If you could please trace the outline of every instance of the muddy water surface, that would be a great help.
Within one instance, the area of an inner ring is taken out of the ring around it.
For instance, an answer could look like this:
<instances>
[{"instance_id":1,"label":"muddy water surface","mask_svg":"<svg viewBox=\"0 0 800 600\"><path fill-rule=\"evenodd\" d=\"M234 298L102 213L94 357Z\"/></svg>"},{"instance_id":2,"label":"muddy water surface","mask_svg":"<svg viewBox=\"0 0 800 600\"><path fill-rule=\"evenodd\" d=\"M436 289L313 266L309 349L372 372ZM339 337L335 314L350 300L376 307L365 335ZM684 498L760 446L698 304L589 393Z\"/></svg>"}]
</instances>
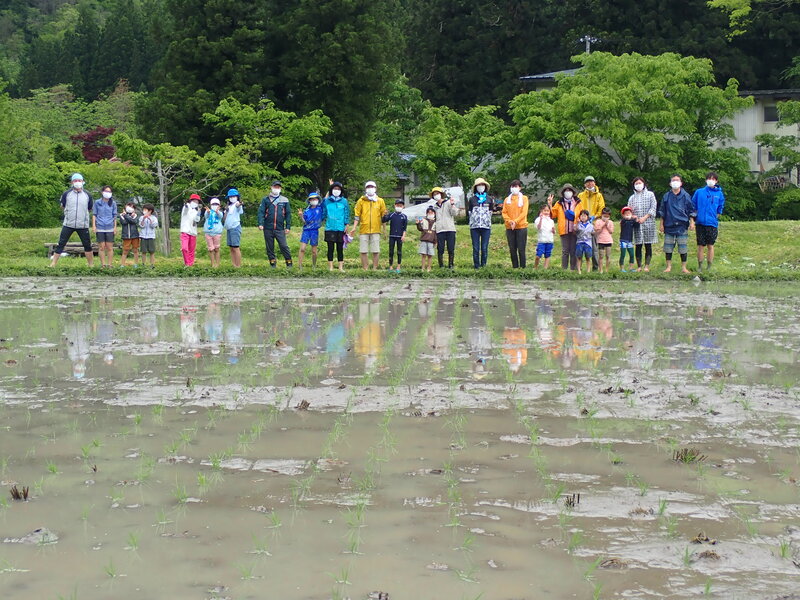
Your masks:
<instances>
[{"instance_id":1,"label":"muddy water surface","mask_svg":"<svg viewBox=\"0 0 800 600\"><path fill-rule=\"evenodd\" d=\"M800 592L800 432L798 286L655 284L641 286L380 281L346 282L111 281L5 280L0 299L0 492L0 587L8 598L410 598L777 598ZM29 501L15 501L8 490L28 487ZM53 534L27 536L42 527Z\"/></svg>"}]
</instances>

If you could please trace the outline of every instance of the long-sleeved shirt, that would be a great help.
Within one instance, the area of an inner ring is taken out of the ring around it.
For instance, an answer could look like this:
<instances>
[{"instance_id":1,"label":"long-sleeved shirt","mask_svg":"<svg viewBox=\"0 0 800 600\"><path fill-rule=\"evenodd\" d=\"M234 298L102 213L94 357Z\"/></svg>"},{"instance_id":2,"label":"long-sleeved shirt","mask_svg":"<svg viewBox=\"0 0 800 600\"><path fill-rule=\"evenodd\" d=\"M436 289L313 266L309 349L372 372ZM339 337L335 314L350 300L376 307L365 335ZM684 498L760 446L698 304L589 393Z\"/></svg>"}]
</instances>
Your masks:
<instances>
[{"instance_id":1,"label":"long-sleeved shirt","mask_svg":"<svg viewBox=\"0 0 800 600\"><path fill-rule=\"evenodd\" d=\"M198 208L192 208L188 203L183 206L181 214L180 231L181 233L185 233L192 236L197 236L197 224L200 220L201 216Z\"/></svg>"},{"instance_id":2,"label":"long-sleeved shirt","mask_svg":"<svg viewBox=\"0 0 800 600\"><path fill-rule=\"evenodd\" d=\"M92 209L95 220L94 224L97 232L110 232L114 231L118 212L117 203L112 199L102 199L94 203Z\"/></svg>"},{"instance_id":3,"label":"long-sleeved shirt","mask_svg":"<svg viewBox=\"0 0 800 600\"><path fill-rule=\"evenodd\" d=\"M90 215L93 210L93 198L85 191L71 188L61 195L60 203L64 212L63 226L75 229L88 229L90 222Z\"/></svg>"},{"instance_id":4,"label":"long-sleeved shirt","mask_svg":"<svg viewBox=\"0 0 800 600\"><path fill-rule=\"evenodd\" d=\"M526 229L528 226L527 218L528 214L529 202L528 197L520 193L516 195L510 195L503 201L502 214L506 229ZM514 227L511 226L511 222L514 222Z\"/></svg>"},{"instance_id":5,"label":"long-sleeved shirt","mask_svg":"<svg viewBox=\"0 0 800 600\"><path fill-rule=\"evenodd\" d=\"M663 226L665 234L676 235L685 233L690 223L690 219L695 218L697 214L689 194L681 187L677 194L671 190L665 193L658 211L658 214L662 219Z\"/></svg>"},{"instance_id":6,"label":"long-sleeved shirt","mask_svg":"<svg viewBox=\"0 0 800 600\"><path fill-rule=\"evenodd\" d=\"M140 237L138 229L138 218L135 212L133 213L124 212L120 214L119 219L121 223L121 227L122 239L134 239Z\"/></svg>"},{"instance_id":7,"label":"long-sleeved shirt","mask_svg":"<svg viewBox=\"0 0 800 600\"><path fill-rule=\"evenodd\" d=\"M241 226L241 215L244 213L242 205L229 204L225 211L224 220L224 226L227 231Z\"/></svg>"},{"instance_id":8,"label":"long-sleeved shirt","mask_svg":"<svg viewBox=\"0 0 800 600\"><path fill-rule=\"evenodd\" d=\"M149 215L142 215L139 219L139 224L140 228L139 235L140 239L155 239L156 228L159 226L158 219L154 213Z\"/></svg>"},{"instance_id":9,"label":"long-sleeved shirt","mask_svg":"<svg viewBox=\"0 0 800 600\"><path fill-rule=\"evenodd\" d=\"M383 222L389 222L389 237L400 238L405 234L407 228L408 218L403 212L394 212L392 213L387 213L382 219Z\"/></svg>"},{"instance_id":10,"label":"long-sleeved shirt","mask_svg":"<svg viewBox=\"0 0 800 600\"><path fill-rule=\"evenodd\" d=\"M576 228L577 238L577 243L585 243L591 246L592 242L592 235L594 232L594 228L592 223L588 222L579 222Z\"/></svg>"},{"instance_id":11,"label":"long-sleeved shirt","mask_svg":"<svg viewBox=\"0 0 800 600\"><path fill-rule=\"evenodd\" d=\"M593 224L596 235L596 240L598 244L610 244L614 242L612 236L614 229L614 223L610 219L606 220L601 218L596 220L595 220Z\"/></svg>"},{"instance_id":12,"label":"long-sleeved shirt","mask_svg":"<svg viewBox=\"0 0 800 600\"><path fill-rule=\"evenodd\" d=\"M692 197L692 201L696 214L696 223L700 225L718 227L718 216L723 214L725 201L724 195L720 186L718 185L713 188L705 187L696 190Z\"/></svg>"}]
</instances>

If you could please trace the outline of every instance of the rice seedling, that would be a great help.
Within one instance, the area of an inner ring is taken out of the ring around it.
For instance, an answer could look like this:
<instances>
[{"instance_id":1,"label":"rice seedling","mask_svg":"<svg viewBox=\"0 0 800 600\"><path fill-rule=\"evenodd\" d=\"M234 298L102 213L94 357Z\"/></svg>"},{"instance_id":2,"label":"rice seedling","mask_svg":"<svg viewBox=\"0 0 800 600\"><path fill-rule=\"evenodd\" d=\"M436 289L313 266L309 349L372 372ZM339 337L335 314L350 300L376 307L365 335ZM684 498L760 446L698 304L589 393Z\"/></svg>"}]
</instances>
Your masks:
<instances>
[{"instance_id":1,"label":"rice seedling","mask_svg":"<svg viewBox=\"0 0 800 600\"><path fill-rule=\"evenodd\" d=\"M138 551L139 545L139 537L138 532L130 531L127 538L127 545L124 549L134 552Z\"/></svg>"},{"instance_id":2,"label":"rice seedling","mask_svg":"<svg viewBox=\"0 0 800 600\"><path fill-rule=\"evenodd\" d=\"M709 577L706 581L704 586L704 590L703 594L707 597L711 596L713 583L713 579Z\"/></svg>"},{"instance_id":3,"label":"rice seedling","mask_svg":"<svg viewBox=\"0 0 800 600\"><path fill-rule=\"evenodd\" d=\"M113 560L110 556L108 563L104 565L103 570L108 577L112 579L116 578L118 574L116 568L113 563Z\"/></svg>"},{"instance_id":4,"label":"rice seedling","mask_svg":"<svg viewBox=\"0 0 800 600\"><path fill-rule=\"evenodd\" d=\"M579 529L572 532L569 540L567 546L567 550L569 554L573 554L584 542L585 538L584 534L582 530Z\"/></svg>"},{"instance_id":5,"label":"rice seedling","mask_svg":"<svg viewBox=\"0 0 800 600\"><path fill-rule=\"evenodd\" d=\"M60 474L59 473L58 468L56 464L52 461L47 459L46 464L47 470L49 474L54 475Z\"/></svg>"},{"instance_id":6,"label":"rice seedling","mask_svg":"<svg viewBox=\"0 0 800 600\"><path fill-rule=\"evenodd\" d=\"M684 567L690 567L693 562L694 553L690 549L687 545L684 550L681 556L681 560Z\"/></svg>"},{"instance_id":7,"label":"rice seedling","mask_svg":"<svg viewBox=\"0 0 800 600\"><path fill-rule=\"evenodd\" d=\"M457 576L462 582L476 584L480 582L476 579L477 569L475 566L469 566L464 569L454 569L454 571Z\"/></svg>"},{"instance_id":8,"label":"rice seedling","mask_svg":"<svg viewBox=\"0 0 800 600\"><path fill-rule=\"evenodd\" d=\"M279 514L273 509L269 513L265 513L270 523L267 527L274 529L281 527L282 523Z\"/></svg>"},{"instance_id":9,"label":"rice seedling","mask_svg":"<svg viewBox=\"0 0 800 600\"><path fill-rule=\"evenodd\" d=\"M783 559L790 559L793 555L793 551L791 541L785 539L779 540L779 556Z\"/></svg>"},{"instance_id":10,"label":"rice seedling","mask_svg":"<svg viewBox=\"0 0 800 600\"><path fill-rule=\"evenodd\" d=\"M660 500L659 498L659 503L657 511L657 515L658 517L662 517L665 513L668 503L667 499L663 498L661 498Z\"/></svg>"},{"instance_id":11,"label":"rice seedling","mask_svg":"<svg viewBox=\"0 0 800 600\"><path fill-rule=\"evenodd\" d=\"M249 553L264 556L272 556L270 552L268 551L268 547L266 538L260 538L254 534L250 537L252 537L253 544L253 548Z\"/></svg>"},{"instance_id":12,"label":"rice seedling","mask_svg":"<svg viewBox=\"0 0 800 600\"><path fill-rule=\"evenodd\" d=\"M707 456L703 454L695 448L681 448L673 452L673 461L680 462L686 464L698 463L706 460Z\"/></svg>"}]
</instances>

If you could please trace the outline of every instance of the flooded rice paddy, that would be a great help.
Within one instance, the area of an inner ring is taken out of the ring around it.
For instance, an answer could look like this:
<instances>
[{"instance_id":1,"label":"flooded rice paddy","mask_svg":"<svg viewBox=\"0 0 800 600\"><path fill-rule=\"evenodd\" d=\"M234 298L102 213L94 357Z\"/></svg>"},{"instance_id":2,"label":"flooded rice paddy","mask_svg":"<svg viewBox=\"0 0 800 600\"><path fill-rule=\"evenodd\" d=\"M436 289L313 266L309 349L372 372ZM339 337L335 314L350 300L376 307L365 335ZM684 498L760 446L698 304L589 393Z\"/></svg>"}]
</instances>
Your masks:
<instances>
[{"instance_id":1,"label":"flooded rice paddy","mask_svg":"<svg viewBox=\"0 0 800 600\"><path fill-rule=\"evenodd\" d=\"M800 416L798 287L781 285L657 284L641 286L402 281L90 281L60 280L5 280L0 299L0 543L0 586L4 598L358 599L721 598L800 598Z\"/></svg>"}]
</instances>

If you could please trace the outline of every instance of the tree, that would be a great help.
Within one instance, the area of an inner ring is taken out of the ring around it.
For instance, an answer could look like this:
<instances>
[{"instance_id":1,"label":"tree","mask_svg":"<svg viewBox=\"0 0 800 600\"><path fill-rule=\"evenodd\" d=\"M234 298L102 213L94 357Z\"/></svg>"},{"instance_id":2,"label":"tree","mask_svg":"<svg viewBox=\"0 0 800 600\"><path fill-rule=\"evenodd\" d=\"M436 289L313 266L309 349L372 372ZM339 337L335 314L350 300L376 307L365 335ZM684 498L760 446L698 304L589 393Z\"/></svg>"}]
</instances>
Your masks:
<instances>
[{"instance_id":1,"label":"tree","mask_svg":"<svg viewBox=\"0 0 800 600\"><path fill-rule=\"evenodd\" d=\"M101 161L110 159L114 156L115 150L113 146L107 143L109 138L116 130L112 127L106 127L98 126L88 131L70 136L73 143L81 148L81 152L86 161L93 163L97 163Z\"/></svg>"},{"instance_id":2,"label":"tree","mask_svg":"<svg viewBox=\"0 0 800 600\"><path fill-rule=\"evenodd\" d=\"M709 169L719 170L727 181L742 181L747 175L746 151L725 145L733 138L733 129L726 119L753 103L752 98L739 98L737 82L730 79L724 88L715 87L711 61L672 54L653 56L626 54L619 56L598 52L573 58L581 67L575 75L560 77L554 89L520 95L511 102L511 114L515 126L513 163L520 172L535 174L542 186L551 186L554 182L579 181L588 173L597 176L605 187L627 195L631 177L641 175L654 182L667 182L672 172L681 172L687 182L699 183Z\"/></svg>"},{"instance_id":3,"label":"tree","mask_svg":"<svg viewBox=\"0 0 800 600\"><path fill-rule=\"evenodd\" d=\"M325 187L329 178L346 179L353 174L352 163L366 154L366 145L371 136L379 105L395 77L402 41L395 23L399 13L396 0L300 0L283 16L282 37L285 41L276 80L276 100L281 108L305 114L318 108L332 121L333 129L326 139L334 148L334 153L325 156L315 177L318 186Z\"/></svg>"},{"instance_id":4,"label":"tree","mask_svg":"<svg viewBox=\"0 0 800 600\"><path fill-rule=\"evenodd\" d=\"M249 2L245 0L167 0L166 8L172 14L174 25L169 33L170 43L154 77L155 90L137 105L137 118L146 139L154 143L164 142L195 147L205 150L222 141L213 130L203 127L203 115L214 111L222 99L232 97L246 103L256 103L274 83L274 68L267 68L272 53L285 43L279 36L270 36L270 11L272 3Z\"/></svg>"},{"instance_id":5,"label":"tree","mask_svg":"<svg viewBox=\"0 0 800 600\"><path fill-rule=\"evenodd\" d=\"M416 156L412 164L413 169L419 177L423 188L440 185L445 181L460 182L468 187L474 177L481 176L491 179L496 175L498 168L506 158L510 131L504 122L494 114L498 108L494 106L477 106L462 114L445 107L429 107L424 110L415 147Z\"/></svg>"},{"instance_id":6,"label":"tree","mask_svg":"<svg viewBox=\"0 0 800 600\"><path fill-rule=\"evenodd\" d=\"M256 106L243 104L232 98L221 101L215 112L204 115L204 121L225 135L225 145L215 146L206 156L215 172L212 178L220 181L220 186L244 184L265 189L271 180L281 179L286 190L298 192L313 182L308 175L318 168L322 159L333 152L333 147L324 140L332 130L331 120L318 109L302 116L277 109L272 101L263 100Z\"/></svg>"}]
</instances>

